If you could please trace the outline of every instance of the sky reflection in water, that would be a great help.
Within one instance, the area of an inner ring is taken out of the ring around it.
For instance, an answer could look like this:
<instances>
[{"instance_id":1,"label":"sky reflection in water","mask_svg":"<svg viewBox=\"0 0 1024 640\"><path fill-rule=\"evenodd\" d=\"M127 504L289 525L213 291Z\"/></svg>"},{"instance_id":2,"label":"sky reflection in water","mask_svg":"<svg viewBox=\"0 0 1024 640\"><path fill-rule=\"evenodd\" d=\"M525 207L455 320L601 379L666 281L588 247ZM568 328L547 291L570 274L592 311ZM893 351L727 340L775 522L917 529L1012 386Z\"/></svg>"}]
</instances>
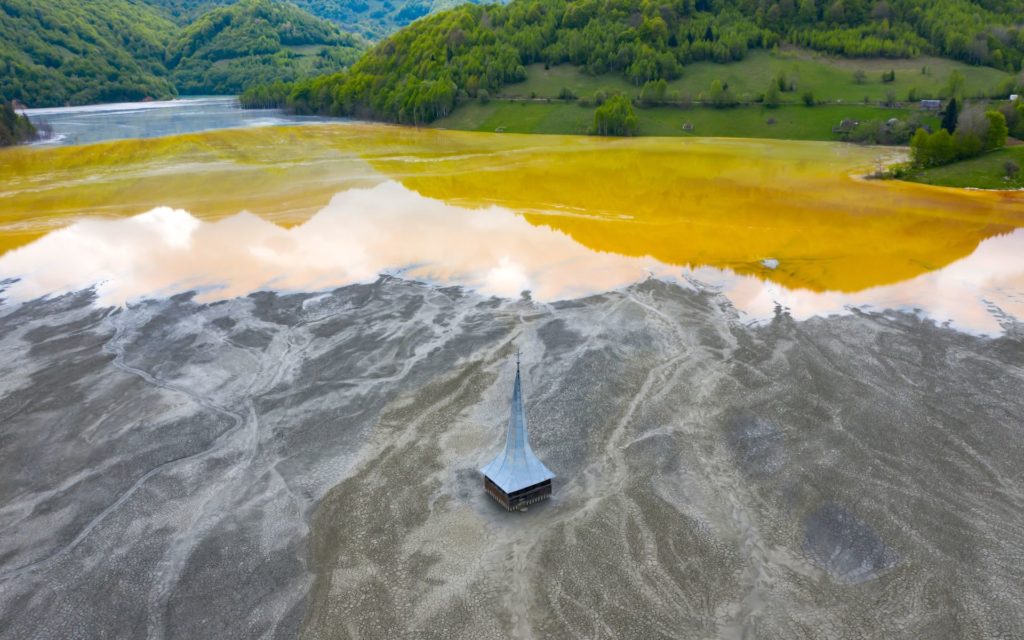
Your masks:
<instances>
[{"instance_id":1,"label":"sky reflection in water","mask_svg":"<svg viewBox=\"0 0 1024 640\"><path fill-rule=\"evenodd\" d=\"M488 135L352 125L228 131L75 148L22 150L0 156L0 246L18 247L0 256L0 278L20 277L3 295L20 300L99 284L103 304L197 289L207 301L262 289L317 290L372 279L385 272L441 283L466 285L486 294L517 297L524 289L543 301L577 297L625 286L653 275L719 290L752 319L771 318L779 304L798 318L841 312L852 306L910 309L971 332L999 333L1001 317L1024 315L1024 194L969 193L896 183L866 183L850 177L873 163L880 151L839 145L751 141L650 139L611 141L572 137Z\"/></svg>"},{"instance_id":2,"label":"sky reflection in water","mask_svg":"<svg viewBox=\"0 0 1024 640\"><path fill-rule=\"evenodd\" d=\"M674 267L649 257L632 257L588 249L561 231L529 223L524 217L504 208L468 209L424 197L391 180L371 188L344 191L306 222L287 229L246 212L213 222L201 221L185 211L162 207L131 218L112 220L82 220L0 258L0 275L22 277L4 294L16 299L30 299L56 292L78 290L97 284L101 303L116 305L147 297L199 290L201 299L208 301L269 289L289 291L317 290L376 279L380 273L397 273L410 278L471 287L485 294L514 298L527 289L537 301L573 298L619 288L653 276L720 291L740 310L754 319L770 319L779 304L797 318L844 312L849 307L920 309L929 317L972 332L999 333L999 312L1024 318L1024 229L984 240L974 253L943 268L901 282L848 293L789 288L756 275L740 275L729 269Z\"/></svg>"}]
</instances>

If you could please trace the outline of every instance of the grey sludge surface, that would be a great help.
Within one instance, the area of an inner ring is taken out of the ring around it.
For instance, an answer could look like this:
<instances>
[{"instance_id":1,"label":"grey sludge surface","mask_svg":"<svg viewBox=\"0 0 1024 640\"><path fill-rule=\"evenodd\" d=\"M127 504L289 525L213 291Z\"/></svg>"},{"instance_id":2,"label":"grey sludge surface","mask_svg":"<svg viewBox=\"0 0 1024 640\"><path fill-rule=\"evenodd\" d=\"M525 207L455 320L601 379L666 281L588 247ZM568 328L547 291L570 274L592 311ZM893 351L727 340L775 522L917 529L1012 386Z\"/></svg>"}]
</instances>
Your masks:
<instances>
[{"instance_id":1,"label":"grey sludge surface","mask_svg":"<svg viewBox=\"0 0 1024 640\"><path fill-rule=\"evenodd\" d=\"M204 305L189 294L115 310L96 308L90 291L0 307L0 638L470 638L1022 638L1024 634L1024 346L1019 325L997 339L970 337L902 313L857 314L798 322L782 313L766 326L747 326L723 298L652 281L620 291L555 305L483 298L468 292L387 279L319 294L261 294ZM510 515L485 497L476 470L501 447L517 346L523 351L523 380L533 448L558 476L552 500Z\"/></svg>"}]
</instances>

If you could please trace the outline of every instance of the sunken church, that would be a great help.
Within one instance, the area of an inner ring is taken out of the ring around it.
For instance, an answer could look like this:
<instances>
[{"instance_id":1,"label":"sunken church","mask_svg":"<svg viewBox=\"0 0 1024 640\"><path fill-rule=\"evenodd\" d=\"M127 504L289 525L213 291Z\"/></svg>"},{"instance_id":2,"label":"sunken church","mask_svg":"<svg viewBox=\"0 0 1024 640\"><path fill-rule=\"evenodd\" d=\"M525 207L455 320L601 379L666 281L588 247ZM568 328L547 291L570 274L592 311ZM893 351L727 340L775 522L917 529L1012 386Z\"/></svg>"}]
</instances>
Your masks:
<instances>
[{"instance_id":1,"label":"sunken church","mask_svg":"<svg viewBox=\"0 0 1024 640\"><path fill-rule=\"evenodd\" d=\"M522 394L519 361L517 354L516 373L512 396L510 416L504 449L491 462L481 469L485 491L508 511L519 510L531 504L549 498L552 493L552 480L555 476L534 454L528 442L527 423Z\"/></svg>"}]
</instances>

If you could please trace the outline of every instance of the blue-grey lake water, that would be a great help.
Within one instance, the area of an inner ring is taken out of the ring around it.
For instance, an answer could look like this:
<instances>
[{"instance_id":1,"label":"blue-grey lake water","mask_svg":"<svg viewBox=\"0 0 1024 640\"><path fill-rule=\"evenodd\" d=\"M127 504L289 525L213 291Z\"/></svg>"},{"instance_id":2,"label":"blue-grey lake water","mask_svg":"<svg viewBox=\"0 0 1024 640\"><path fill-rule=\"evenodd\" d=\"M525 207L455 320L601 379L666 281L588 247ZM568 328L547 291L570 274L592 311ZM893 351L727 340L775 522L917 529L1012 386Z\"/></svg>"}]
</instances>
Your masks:
<instances>
[{"instance_id":1,"label":"blue-grey lake water","mask_svg":"<svg viewBox=\"0 0 1024 640\"><path fill-rule=\"evenodd\" d=\"M311 116L294 116L277 109L241 109L235 96L214 96L210 97L190 97L167 101L121 103L67 107L31 109L25 111L35 124L49 133L37 145L69 145L86 144L116 139L147 138L229 128L341 121Z\"/></svg>"}]
</instances>

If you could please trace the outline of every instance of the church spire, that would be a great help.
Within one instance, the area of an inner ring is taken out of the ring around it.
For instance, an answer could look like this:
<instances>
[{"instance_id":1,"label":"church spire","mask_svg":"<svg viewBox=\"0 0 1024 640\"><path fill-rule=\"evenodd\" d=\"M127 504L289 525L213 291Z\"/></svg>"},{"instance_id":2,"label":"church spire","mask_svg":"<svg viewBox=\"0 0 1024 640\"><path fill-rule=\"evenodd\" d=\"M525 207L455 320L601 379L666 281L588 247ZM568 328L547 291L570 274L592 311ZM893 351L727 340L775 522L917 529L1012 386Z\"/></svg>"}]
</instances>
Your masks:
<instances>
[{"instance_id":1,"label":"church spire","mask_svg":"<svg viewBox=\"0 0 1024 640\"><path fill-rule=\"evenodd\" d=\"M507 429L504 450L480 471L484 474L485 487L491 495L509 509L516 509L524 505L549 496L551 489L550 482L555 476L536 456L529 445L526 413L523 398L520 365L520 356L517 350L516 373L512 394L510 416Z\"/></svg>"},{"instance_id":2,"label":"church spire","mask_svg":"<svg viewBox=\"0 0 1024 640\"><path fill-rule=\"evenodd\" d=\"M506 460L512 459L525 458L527 454L532 455L528 440L526 415L523 403L519 357L517 352L516 372L512 396L510 418L507 430L505 450Z\"/></svg>"}]
</instances>

